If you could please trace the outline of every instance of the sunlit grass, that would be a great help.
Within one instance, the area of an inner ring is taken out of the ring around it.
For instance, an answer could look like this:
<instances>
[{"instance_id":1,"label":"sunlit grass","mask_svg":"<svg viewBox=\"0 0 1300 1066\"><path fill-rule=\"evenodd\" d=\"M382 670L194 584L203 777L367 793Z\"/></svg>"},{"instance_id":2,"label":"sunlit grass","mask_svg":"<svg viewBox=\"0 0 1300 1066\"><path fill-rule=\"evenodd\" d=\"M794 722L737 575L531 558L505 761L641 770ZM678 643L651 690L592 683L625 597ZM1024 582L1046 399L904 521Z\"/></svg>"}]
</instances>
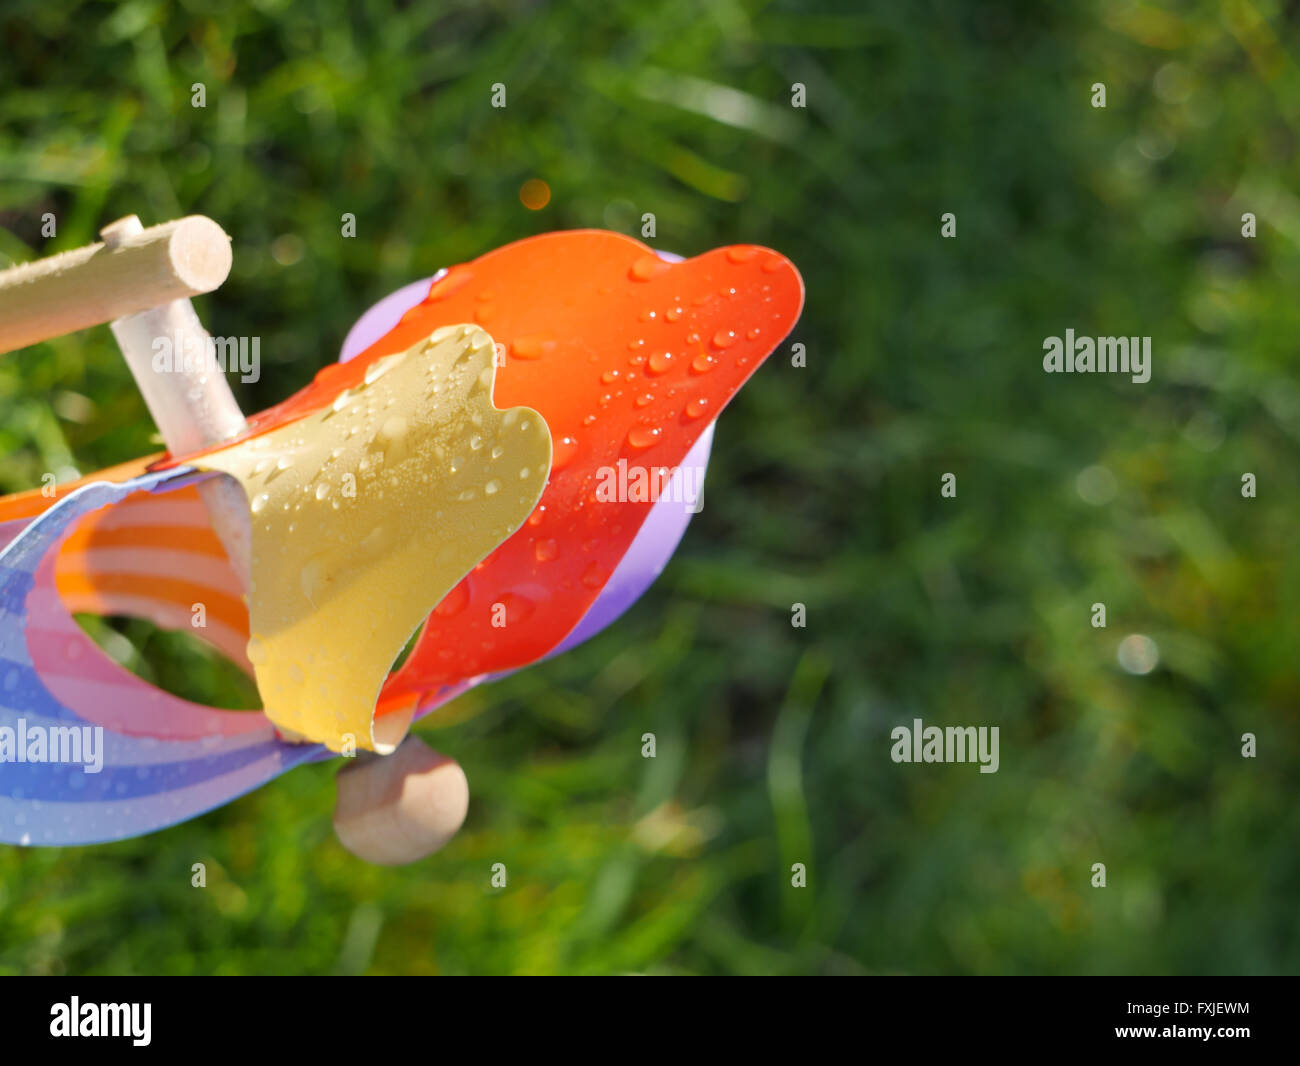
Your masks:
<instances>
[{"instance_id":1,"label":"sunlit grass","mask_svg":"<svg viewBox=\"0 0 1300 1066\"><path fill-rule=\"evenodd\" d=\"M811 17L804 4L478 5L260 3L256 13L44 0L8 6L0 22L0 255L23 259L87 243L101 223L133 211L151 223L192 211L215 217L234 238L233 276L197 309L224 336L261 336L262 380L233 386L246 411L269 406L309 381L368 304L404 283L532 232L595 225L638 234L645 211L657 216L657 246L688 255L734 241L772 245L793 258L807 281L803 370L784 344L721 417L703 512L652 593L612 629L577 651L470 694L419 728L465 764L474 797L466 830L442 855L399 871L362 866L332 839L332 766L308 765L206 817L146 838L92 849L0 851L0 970L12 972L1294 972L1298 962L1300 556L1293 550L1299 485L1300 198L1294 77L1265 78L1216 5L835 5ZM85 472L155 450L150 422L105 328L0 358L0 489L16 492L69 465ZM1041 341L1066 330L1153 337L1150 384L1044 376ZM889 729L912 720L1001 727L1000 772L889 762ZM113 629L163 682L216 705L246 705L247 683L129 625ZM1116 656L1129 633L1155 641L1160 663L1147 675L1125 673ZM1286 55L1297 25L1263 8ZM527 181L545 182L549 200L520 201ZM190 888L191 864L208 864L209 888ZM1107 109L1088 105L1093 82L1108 84ZM488 106L494 82L509 86L508 108ZM1242 733L1257 734L1259 757L1240 758ZM1108 628L1088 624L1095 601L1108 604ZM1090 887L1093 863L1107 863L1108 888ZM792 83L806 85L808 108L790 108ZM789 887L794 862L806 864L808 888ZM207 108L190 107L192 83L206 83ZM940 498L943 473L956 473L958 497ZM957 215L957 238L940 237L942 213ZM45 211L58 218L57 238L39 237ZM510 870L506 890L489 885L496 862ZM791 628L792 603L806 605L807 629ZM1240 236L1246 211L1258 214L1258 237ZM1240 496L1242 473L1257 475L1258 496ZM644 733L657 734L657 758L640 757Z\"/></svg>"}]
</instances>

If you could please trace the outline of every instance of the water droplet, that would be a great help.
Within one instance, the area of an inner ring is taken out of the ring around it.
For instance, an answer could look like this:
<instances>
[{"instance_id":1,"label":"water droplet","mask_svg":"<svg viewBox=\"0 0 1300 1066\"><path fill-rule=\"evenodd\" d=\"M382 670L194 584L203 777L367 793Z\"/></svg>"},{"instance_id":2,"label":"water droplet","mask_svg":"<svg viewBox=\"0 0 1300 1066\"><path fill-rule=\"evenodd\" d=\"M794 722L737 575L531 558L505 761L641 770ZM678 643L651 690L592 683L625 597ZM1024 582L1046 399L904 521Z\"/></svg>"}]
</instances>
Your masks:
<instances>
[{"instance_id":1,"label":"water droplet","mask_svg":"<svg viewBox=\"0 0 1300 1066\"><path fill-rule=\"evenodd\" d=\"M463 611L470 601L469 580L461 580L444 598L435 609L434 613L442 617L450 617Z\"/></svg>"},{"instance_id":2,"label":"water droplet","mask_svg":"<svg viewBox=\"0 0 1300 1066\"><path fill-rule=\"evenodd\" d=\"M505 609L505 619L507 626L521 622L527 618L534 612L536 605L532 599L515 592L507 592L501 596L499 601Z\"/></svg>"},{"instance_id":3,"label":"water droplet","mask_svg":"<svg viewBox=\"0 0 1300 1066\"><path fill-rule=\"evenodd\" d=\"M325 482L321 482L317 487L315 491L315 498L319 501L323 501L329 494L331 490L330 485Z\"/></svg>"},{"instance_id":4,"label":"water droplet","mask_svg":"<svg viewBox=\"0 0 1300 1066\"><path fill-rule=\"evenodd\" d=\"M760 335L761 331L759 328L752 328L746 331L746 338L751 341L755 339Z\"/></svg>"},{"instance_id":5,"label":"water droplet","mask_svg":"<svg viewBox=\"0 0 1300 1066\"><path fill-rule=\"evenodd\" d=\"M251 510L253 514L258 514L263 510L269 501L269 495L266 493L260 493L251 501Z\"/></svg>"},{"instance_id":6,"label":"water droplet","mask_svg":"<svg viewBox=\"0 0 1300 1066\"><path fill-rule=\"evenodd\" d=\"M491 479L485 484L484 489L486 495L494 495L501 489L501 482L496 479Z\"/></svg>"},{"instance_id":7,"label":"water droplet","mask_svg":"<svg viewBox=\"0 0 1300 1066\"><path fill-rule=\"evenodd\" d=\"M293 465L293 461L289 457L281 456L276 463L276 470L283 471L288 469Z\"/></svg>"},{"instance_id":8,"label":"water droplet","mask_svg":"<svg viewBox=\"0 0 1300 1066\"><path fill-rule=\"evenodd\" d=\"M367 386L371 385L385 375L401 358L403 353L396 353L379 359L366 368L363 382Z\"/></svg>"},{"instance_id":9,"label":"water droplet","mask_svg":"<svg viewBox=\"0 0 1300 1066\"><path fill-rule=\"evenodd\" d=\"M627 441L633 448L640 449L648 448L659 442L661 438L661 431L660 427L644 426L637 426L630 430L627 437Z\"/></svg>"},{"instance_id":10,"label":"water droplet","mask_svg":"<svg viewBox=\"0 0 1300 1066\"><path fill-rule=\"evenodd\" d=\"M647 282L670 269L668 264L653 254L647 254L640 257L634 262L629 270L629 279L640 282Z\"/></svg>"},{"instance_id":11,"label":"water droplet","mask_svg":"<svg viewBox=\"0 0 1300 1066\"><path fill-rule=\"evenodd\" d=\"M648 372L653 375L662 375L672 368L675 353L668 351L661 351L651 355L648 361L647 368Z\"/></svg>"},{"instance_id":12,"label":"water droplet","mask_svg":"<svg viewBox=\"0 0 1300 1066\"><path fill-rule=\"evenodd\" d=\"M464 333L461 325L448 325L436 328L425 341L424 350L428 351L435 345L451 338L462 338Z\"/></svg>"},{"instance_id":13,"label":"water droplet","mask_svg":"<svg viewBox=\"0 0 1300 1066\"><path fill-rule=\"evenodd\" d=\"M499 445L495 445L491 450L490 454L492 459L499 459L505 452L505 448Z\"/></svg>"},{"instance_id":14,"label":"water droplet","mask_svg":"<svg viewBox=\"0 0 1300 1066\"><path fill-rule=\"evenodd\" d=\"M560 470L567 466L572 460L577 452L578 442L570 436L566 436L553 441L553 454L551 468L552 472Z\"/></svg>"},{"instance_id":15,"label":"water droplet","mask_svg":"<svg viewBox=\"0 0 1300 1066\"><path fill-rule=\"evenodd\" d=\"M726 330L719 330L713 336L710 341L711 345L716 348L725 350L734 344L736 337L734 331Z\"/></svg>"},{"instance_id":16,"label":"water droplet","mask_svg":"<svg viewBox=\"0 0 1300 1066\"><path fill-rule=\"evenodd\" d=\"M773 255L763 261L761 265L761 270L765 273L771 274L780 271L785 264L784 258L778 255Z\"/></svg>"},{"instance_id":17,"label":"water droplet","mask_svg":"<svg viewBox=\"0 0 1300 1066\"><path fill-rule=\"evenodd\" d=\"M726 257L729 262L733 264L739 264L748 262L752 260L757 256L759 249L751 245L737 246L727 248Z\"/></svg>"},{"instance_id":18,"label":"water droplet","mask_svg":"<svg viewBox=\"0 0 1300 1066\"><path fill-rule=\"evenodd\" d=\"M547 538L537 542L535 546L535 557L538 562L544 562L552 560L557 557L559 552L558 543L555 539Z\"/></svg>"},{"instance_id":19,"label":"water droplet","mask_svg":"<svg viewBox=\"0 0 1300 1066\"><path fill-rule=\"evenodd\" d=\"M554 342L544 341L539 337L533 336L517 338L511 346L512 353L518 358L528 360L540 359L554 347Z\"/></svg>"},{"instance_id":20,"label":"water droplet","mask_svg":"<svg viewBox=\"0 0 1300 1066\"><path fill-rule=\"evenodd\" d=\"M602 383L609 384L617 380L619 374L619 370L606 370L601 375L601 379Z\"/></svg>"},{"instance_id":21,"label":"water droplet","mask_svg":"<svg viewBox=\"0 0 1300 1066\"><path fill-rule=\"evenodd\" d=\"M684 413L689 419L696 419L703 416L707 412L708 406L708 399L705 397L699 397L689 401L685 406Z\"/></svg>"},{"instance_id":22,"label":"water droplet","mask_svg":"<svg viewBox=\"0 0 1300 1066\"><path fill-rule=\"evenodd\" d=\"M679 307L672 307L667 310L665 314L666 321L675 322L679 320L683 312L683 309Z\"/></svg>"},{"instance_id":23,"label":"water droplet","mask_svg":"<svg viewBox=\"0 0 1300 1066\"><path fill-rule=\"evenodd\" d=\"M652 393L645 393L637 396L634 403L637 408L642 408L654 402L655 397Z\"/></svg>"},{"instance_id":24,"label":"water droplet","mask_svg":"<svg viewBox=\"0 0 1300 1066\"><path fill-rule=\"evenodd\" d=\"M441 279L432 285L425 302L435 302L443 299L455 292L472 280L473 276L472 272L465 268L451 270Z\"/></svg>"},{"instance_id":25,"label":"water droplet","mask_svg":"<svg viewBox=\"0 0 1300 1066\"><path fill-rule=\"evenodd\" d=\"M603 587L610 574L609 570L598 562L592 562L584 571L581 580L586 587L596 589Z\"/></svg>"}]
</instances>

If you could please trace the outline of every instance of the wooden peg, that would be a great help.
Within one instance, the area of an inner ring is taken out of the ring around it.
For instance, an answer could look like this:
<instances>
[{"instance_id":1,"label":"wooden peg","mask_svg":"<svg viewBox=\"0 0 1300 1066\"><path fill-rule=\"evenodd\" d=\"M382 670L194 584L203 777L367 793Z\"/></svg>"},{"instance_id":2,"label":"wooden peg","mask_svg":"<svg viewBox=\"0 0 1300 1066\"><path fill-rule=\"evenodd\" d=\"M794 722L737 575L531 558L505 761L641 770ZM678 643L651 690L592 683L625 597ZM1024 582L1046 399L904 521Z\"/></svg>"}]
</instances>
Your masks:
<instances>
[{"instance_id":1,"label":"wooden peg","mask_svg":"<svg viewBox=\"0 0 1300 1066\"><path fill-rule=\"evenodd\" d=\"M468 810L468 783L460 764L428 747L418 736L407 736L392 755L380 756L363 753L337 775L338 796L333 824L339 841L353 854L378 865L402 865L421 859L442 847L462 826Z\"/></svg>"}]
</instances>

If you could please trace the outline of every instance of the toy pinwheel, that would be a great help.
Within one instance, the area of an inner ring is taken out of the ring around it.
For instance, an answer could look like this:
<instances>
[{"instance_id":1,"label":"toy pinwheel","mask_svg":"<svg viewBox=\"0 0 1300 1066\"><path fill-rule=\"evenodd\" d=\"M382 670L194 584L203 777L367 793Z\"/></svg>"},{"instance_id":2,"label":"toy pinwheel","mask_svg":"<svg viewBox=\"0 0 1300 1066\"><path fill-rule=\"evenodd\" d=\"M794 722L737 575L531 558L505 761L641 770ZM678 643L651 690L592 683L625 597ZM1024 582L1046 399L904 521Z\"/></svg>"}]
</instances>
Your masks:
<instances>
[{"instance_id":1,"label":"toy pinwheel","mask_svg":"<svg viewBox=\"0 0 1300 1066\"><path fill-rule=\"evenodd\" d=\"M391 752L410 724L468 689L573 647L608 625L636 601L667 563L692 516L718 413L794 325L802 305L802 282L789 260L765 248L738 245L679 261L618 233L576 230L521 240L405 288L368 310L349 334L340 357L298 393L244 422L230 399L192 417L228 425L195 436L165 422L167 370L133 368L171 452L105 470L74 483L0 499L0 841L40 846L103 842L158 830L221 805L299 764L362 751ZM179 253L175 228L189 219L141 232L137 221L61 271L117 278L113 297L83 308L72 329L109 320L127 355L172 320L200 330L186 296L215 287L184 276L214 265ZM253 675L264 706L260 715L201 706L156 689L109 658L73 620L77 612L135 616L196 634ZM40 307L26 296L14 327L15 304L0 302L0 351L41 336ZM165 243L180 287L159 297L134 266ZM391 667L417 630L418 638L400 669ZM92 728L103 743L91 766Z\"/></svg>"}]
</instances>

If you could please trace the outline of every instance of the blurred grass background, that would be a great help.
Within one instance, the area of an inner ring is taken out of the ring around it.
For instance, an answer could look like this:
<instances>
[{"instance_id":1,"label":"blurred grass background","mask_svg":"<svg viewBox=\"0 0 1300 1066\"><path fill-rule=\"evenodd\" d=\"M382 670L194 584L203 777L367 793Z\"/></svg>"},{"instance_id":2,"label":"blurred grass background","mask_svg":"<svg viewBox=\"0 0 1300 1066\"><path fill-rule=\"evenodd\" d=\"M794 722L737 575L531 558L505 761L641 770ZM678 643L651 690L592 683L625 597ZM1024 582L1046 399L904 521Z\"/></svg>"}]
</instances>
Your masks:
<instances>
[{"instance_id":1,"label":"blurred grass background","mask_svg":"<svg viewBox=\"0 0 1300 1066\"><path fill-rule=\"evenodd\" d=\"M0 849L0 971L18 973L1055 973L1277 973L1300 966L1297 487L1300 480L1300 172L1296 5L1275 0L1067 5L723 0L620 4L306 2L227 5L9 0L0 24L0 265L79 246L114 216L212 215L234 236L234 274L198 311L214 333L262 337L263 380L234 387L245 410L264 408L309 381L366 306L400 285L529 233L593 225L638 234L643 211L657 215L657 246L690 255L729 242L763 242L792 256L807 281L803 370L782 346L721 419L705 508L660 582L627 617L581 649L460 700L452 727L419 730L465 765L474 795L467 829L442 854L403 870L368 868L338 847L330 828L333 766L304 767L213 814L146 838L88 849ZM153 428L105 327L0 358L0 490L29 489L46 470L86 472L154 450ZM1041 340L1072 327L1081 335L1151 335L1153 381L1043 375ZM892 764L889 729L912 720L1001 727L1001 770ZM230 672L140 628L113 629L146 675L218 704L248 699ZM1153 638L1161 661L1146 677L1119 669L1116 646L1130 632ZM530 212L518 193L529 178L549 183L550 205ZM940 474L957 473L958 499L940 499ZM508 85L506 110L488 107L492 82ZM1241 733L1258 735L1259 758L1240 758ZM640 758L642 733L658 734L658 759ZM209 888L189 887L193 862L207 863ZM1107 603L1109 628L1089 626L1093 602ZM789 887L793 862L807 863L808 888ZM1108 888L1090 888L1092 863L1107 863ZM957 214L957 240L939 237L945 211ZM1258 214L1258 238L1241 238L1244 211ZM790 107L791 83L807 85L807 109ZM341 213L357 215L356 239L340 238ZM792 603L807 604L807 629L790 627ZM508 866L508 889L488 885L495 862ZM1245 471L1258 476L1258 498L1239 495ZM207 108L190 107L192 83L206 84ZM45 211L57 215L57 238L39 236Z\"/></svg>"}]
</instances>

